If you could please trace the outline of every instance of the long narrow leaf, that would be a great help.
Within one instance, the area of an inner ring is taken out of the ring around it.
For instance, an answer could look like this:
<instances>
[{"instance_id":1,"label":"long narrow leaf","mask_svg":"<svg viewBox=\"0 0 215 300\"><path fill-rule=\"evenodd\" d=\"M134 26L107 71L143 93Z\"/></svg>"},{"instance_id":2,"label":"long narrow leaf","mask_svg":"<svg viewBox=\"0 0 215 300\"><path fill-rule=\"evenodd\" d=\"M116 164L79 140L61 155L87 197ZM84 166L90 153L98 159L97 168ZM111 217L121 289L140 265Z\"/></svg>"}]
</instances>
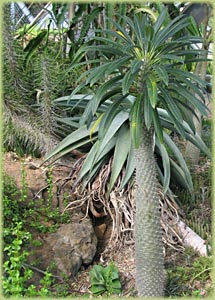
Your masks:
<instances>
[{"instance_id":1,"label":"long narrow leaf","mask_svg":"<svg viewBox=\"0 0 215 300\"><path fill-rule=\"evenodd\" d=\"M130 70L127 72L122 81L122 91L123 95L124 95L129 92L129 90L131 86L134 82L138 72L139 71L142 64L142 61L136 60L134 60L131 65Z\"/></svg>"},{"instance_id":2,"label":"long narrow leaf","mask_svg":"<svg viewBox=\"0 0 215 300\"><path fill-rule=\"evenodd\" d=\"M164 177L163 188L163 192L166 193L169 187L170 179L170 163L169 156L166 149L164 145L159 143L157 139L156 141L156 145L158 148L160 152L162 158L162 162L164 170Z\"/></svg>"},{"instance_id":3,"label":"long narrow leaf","mask_svg":"<svg viewBox=\"0 0 215 300\"><path fill-rule=\"evenodd\" d=\"M180 111L178 106L174 103L174 101L170 95L162 88L160 86L161 93L162 91L162 96L160 95L161 102L167 111L178 131L181 135L184 139L185 138L185 134L183 126L182 127L183 122L183 118Z\"/></svg>"},{"instance_id":4,"label":"long narrow leaf","mask_svg":"<svg viewBox=\"0 0 215 300\"><path fill-rule=\"evenodd\" d=\"M156 48L163 43L169 38L171 37L181 30L185 28L189 25L189 21L184 16L180 15L172 20L165 28L157 32L156 36L153 42L153 47Z\"/></svg>"},{"instance_id":5,"label":"long narrow leaf","mask_svg":"<svg viewBox=\"0 0 215 300\"><path fill-rule=\"evenodd\" d=\"M186 163L180 150L179 149L169 136L169 135L164 132L164 136L165 142L170 148L174 154L176 158L184 172L186 179L191 189L193 188L192 178Z\"/></svg>"},{"instance_id":6,"label":"long narrow leaf","mask_svg":"<svg viewBox=\"0 0 215 300\"><path fill-rule=\"evenodd\" d=\"M180 95L190 103L196 108L199 110L202 115L207 116L207 112L208 110L207 106L194 95L190 92L183 86L180 84L171 84L171 86L169 88L175 92L175 93Z\"/></svg>"},{"instance_id":7,"label":"long narrow leaf","mask_svg":"<svg viewBox=\"0 0 215 300\"><path fill-rule=\"evenodd\" d=\"M131 143L129 154L128 152L128 157L126 166L125 173L123 177L120 185L120 189L123 189L126 184L127 184L131 177L134 172L135 166L134 153L133 149L133 145Z\"/></svg>"},{"instance_id":8,"label":"long narrow leaf","mask_svg":"<svg viewBox=\"0 0 215 300\"><path fill-rule=\"evenodd\" d=\"M100 145L96 158L97 159L106 146L108 142L112 139L115 134L123 124L128 118L128 113L123 111L120 111L115 117L107 130L106 134L103 137L101 141Z\"/></svg>"},{"instance_id":9,"label":"long narrow leaf","mask_svg":"<svg viewBox=\"0 0 215 300\"><path fill-rule=\"evenodd\" d=\"M99 139L102 139L105 135L108 129L116 115L119 113L120 107L120 106L122 102L126 97L127 96L123 96L118 99L116 99L116 101L112 103L106 111L104 116L101 122L99 129L99 133L98 135Z\"/></svg>"},{"instance_id":10,"label":"long narrow leaf","mask_svg":"<svg viewBox=\"0 0 215 300\"><path fill-rule=\"evenodd\" d=\"M148 89L147 93L152 107L154 109L156 107L158 99L157 94L157 85L155 79L151 76L149 76L146 80L147 89Z\"/></svg>"},{"instance_id":11,"label":"long narrow leaf","mask_svg":"<svg viewBox=\"0 0 215 300\"><path fill-rule=\"evenodd\" d=\"M140 139L142 127L142 122L141 124L142 116L142 99L141 95L139 95L136 100L133 106L130 116L130 124L132 141L134 145L135 148L138 148L140 144Z\"/></svg>"},{"instance_id":12,"label":"long narrow leaf","mask_svg":"<svg viewBox=\"0 0 215 300\"><path fill-rule=\"evenodd\" d=\"M158 32L163 24L164 24L166 16L167 16L167 10L165 9L163 9L159 16L154 24L154 31L157 32Z\"/></svg>"},{"instance_id":13,"label":"long narrow leaf","mask_svg":"<svg viewBox=\"0 0 215 300\"><path fill-rule=\"evenodd\" d=\"M54 158L54 160L52 160L52 163L65 155L69 153L73 150L77 149L90 143L90 141L88 137L84 138L75 142L70 145L70 144L66 147L64 147L60 150L62 151L57 151L56 154L53 154L52 152L48 154L48 156L44 159L43 164L51 158L55 157ZM93 141L95 138L94 136Z\"/></svg>"},{"instance_id":14,"label":"long narrow leaf","mask_svg":"<svg viewBox=\"0 0 215 300\"><path fill-rule=\"evenodd\" d=\"M157 111L157 109L153 109L155 110L152 110L153 123L154 125L155 131L160 143L163 144L163 131L159 117L159 115Z\"/></svg>"},{"instance_id":15,"label":"long narrow leaf","mask_svg":"<svg viewBox=\"0 0 215 300\"><path fill-rule=\"evenodd\" d=\"M145 124L148 130L150 128L152 121L152 109L153 111L148 95L146 90L146 97L144 97L144 108L143 110L144 114L144 118Z\"/></svg>"},{"instance_id":16,"label":"long narrow leaf","mask_svg":"<svg viewBox=\"0 0 215 300\"><path fill-rule=\"evenodd\" d=\"M99 165L101 161L106 161L106 158L110 151L115 147L116 141L116 137L113 137L107 144L106 146L97 158L96 160L96 158L99 148L100 141L96 140L98 141L94 144L86 158L82 167L79 173L77 178L77 182L81 180L88 174L87 179L88 180L84 182L88 182L92 179L91 178L95 173L97 169L98 163Z\"/></svg>"},{"instance_id":17,"label":"long narrow leaf","mask_svg":"<svg viewBox=\"0 0 215 300\"><path fill-rule=\"evenodd\" d=\"M111 176L108 189L110 193L119 175L122 170L124 164L126 160L128 153L130 149L131 141L128 127L125 125L123 125L120 129L118 133L116 145L114 153L113 161L112 166Z\"/></svg>"},{"instance_id":18,"label":"long narrow leaf","mask_svg":"<svg viewBox=\"0 0 215 300\"><path fill-rule=\"evenodd\" d=\"M193 196L193 192L192 185L191 187L187 181L186 177L183 170L171 159L170 158L170 163L172 167L171 169L172 175L175 181L185 189L187 189L192 197Z\"/></svg>"},{"instance_id":19,"label":"long narrow leaf","mask_svg":"<svg viewBox=\"0 0 215 300\"><path fill-rule=\"evenodd\" d=\"M168 86L169 78L168 74L166 70L163 66L161 66L155 65L153 66L152 66L159 78L159 80L164 82L166 86L167 84Z\"/></svg>"},{"instance_id":20,"label":"long narrow leaf","mask_svg":"<svg viewBox=\"0 0 215 300\"><path fill-rule=\"evenodd\" d=\"M95 96L95 100L93 102L93 109L92 113L94 114L99 106L101 101L102 100L104 99L104 95L108 93L107 92L110 90L112 91L117 89L113 89L114 85L117 83L122 79L123 75L117 75L119 76L115 76L100 86L97 91ZM118 89L117 90L118 92Z\"/></svg>"},{"instance_id":21,"label":"long narrow leaf","mask_svg":"<svg viewBox=\"0 0 215 300\"><path fill-rule=\"evenodd\" d=\"M192 143L204 153L205 153L211 160L212 156L210 151L204 142L201 138L196 132L195 136L194 134L185 133L186 137L186 139Z\"/></svg>"},{"instance_id":22,"label":"long narrow leaf","mask_svg":"<svg viewBox=\"0 0 215 300\"><path fill-rule=\"evenodd\" d=\"M49 153L49 154L46 158L46 160L50 159L53 156L57 154L68 147L69 146L70 146L87 137L89 138L89 130L88 130L85 125L84 127L82 127L73 132L58 144L54 150Z\"/></svg>"}]
</instances>

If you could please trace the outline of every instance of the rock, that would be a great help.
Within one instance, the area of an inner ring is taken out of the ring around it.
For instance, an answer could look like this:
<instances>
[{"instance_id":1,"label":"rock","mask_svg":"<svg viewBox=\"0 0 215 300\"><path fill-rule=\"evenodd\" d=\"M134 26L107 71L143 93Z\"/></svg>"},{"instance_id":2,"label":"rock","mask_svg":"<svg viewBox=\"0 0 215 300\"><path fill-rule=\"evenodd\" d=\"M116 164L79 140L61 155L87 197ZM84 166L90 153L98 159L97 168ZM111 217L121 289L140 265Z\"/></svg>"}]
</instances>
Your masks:
<instances>
[{"instance_id":1,"label":"rock","mask_svg":"<svg viewBox=\"0 0 215 300\"><path fill-rule=\"evenodd\" d=\"M29 257L28 262L37 260L37 266L44 271L47 267L53 266L50 270L55 276L62 276L63 274L67 277L74 277L82 265L87 265L91 263L93 259L96 252L97 246L97 238L94 232L90 219L85 218L81 223L63 224L58 228L56 232L46 235L46 237L43 241L43 245L40 247L36 247L33 249L33 254Z\"/></svg>"},{"instance_id":2,"label":"rock","mask_svg":"<svg viewBox=\"0 0 215 300\"><path fill-rule=\"evenodd\" d=\"M63 224L56 232L49 235L47 240L51 247L54 253L53 259L56 263L57 266L60 271L65 273L68 277L76 275L82 264L89 264L91 263L96 252L97 240L91 223L88 219L85 222L72 224Z\"/></svg>"},{"instance_id":3,"label":"rock","mask_svg":"<svg viewBox=\"0 0 215 300\"><path fill-rule=\"evenodd\" d=\"M35 159L33 160L30 156L24 159L18 159L17 153L9 152L4 154L3 165L4 172L15 180L18 190L22 189L24 182L27 186L27 194L26 200L24 204L28 205L29 201L33 201L36 208L41 207L41 205L47 205L49 200L48 187L48 183L50 174L51 174L52 178L52 196L51 206L53 210L58 206L61 212L62 212L64 208L64 194L67 192L70 196L71 182L65 183L59 196L58 189L58 184L61 185L61 180L67 177L73 165L68 163L66 167L54 165L49 175L48 167L43 166L39 166L43 163L43 159ZM23 173L22 168L24 171Z\"/></svg>"},{"instance_id":4,"label":"rock","mask_svg":"<svg viewBox=\"0 0 215 300\"><path fill-rule=\"evenodd\" d=\"M38 232L35 228L30 225L30 231L32 235L32 240L38 240L42 244L38 246L32 242L27 249L30 254L27 259L27 264L32 267L34 273L33 277L29 280L29 284L39 285L39 282L47 269L52 275L62 277L62 272L67 277L74 277L82 265L87 265L91 263L97 250L97 238L90 219L82 210L82 206L72 211L70 215L70 224L60 224L58 229L53 233L44 233ZM71 170L70 165L65 166L57 165L53 166L51 173L51 189L52 199L50 200L50 194L47 187L48 186L50 177L48 169L44 166L40 167L43 159L34 159L32 162L31 158L26 159L24 163L20 160L16 160L15 153L6 153L4 156L4 169L5 173L14 178L18 190L22 190L23 184L27 186L26 199L20 203L26 209L30 208L36 210L36 217L32 219L47 228L53 226L56 221L49 217L46 209L50 204L50 209L54 212L57 208L62 213L64 209L65 198L68 203L73 200L73 194L71 194L71 189L72 181L64 182L64 178L67 178ZM26 220L28 225L32 223L31 215L29 215ZM19 200L19 194L14 201ZM22 177L24 172L24 180Z\"/></svg>"}]
</instances>

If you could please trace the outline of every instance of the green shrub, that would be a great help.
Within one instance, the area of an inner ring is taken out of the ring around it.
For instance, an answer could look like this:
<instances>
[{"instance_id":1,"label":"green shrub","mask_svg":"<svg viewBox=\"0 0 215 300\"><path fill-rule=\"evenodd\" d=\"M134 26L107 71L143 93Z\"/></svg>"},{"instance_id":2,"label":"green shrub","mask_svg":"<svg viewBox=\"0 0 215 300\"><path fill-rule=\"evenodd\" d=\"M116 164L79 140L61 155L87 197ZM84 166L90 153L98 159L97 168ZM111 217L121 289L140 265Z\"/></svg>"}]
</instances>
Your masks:
<instances>
[{"instance_id":1,"label":"green shrub","mask_svg":"<svg viewBox=\"0 0 215 300\"><path fill-rule=\"evenodd\" d=\"M95 296L100 295L106 293L107 295L116 294L120 294L121 292L121 284L119 280L118 268L115 266L113 262L111 262L107 267L103 267L99 265L95 265L91 271L90 272L91 291Z\"/></svg>"},{"instance_id":2,"label":"green shrub","mask_svg":"<svg viewBox=\"0 0 215 300\"><path fill-rule=\"evenodd\" d=\"M26 281L32 277L33 271L27 268L23 270L23 263L25 262L29 252L22 250L22 245L32 237L29 232L23 230L23 222L16 222L13 227L9 228L8 227L4 229L4 240L8 236L13 237L13 241L9 244L5 244L4 248L4 252L5 260L3 265L4 275L2 282L3 291L6 296L12 295L15 296L22 296L25 292L25 287Z\"/></svg>"},{"instance_id":3,"label":"green shrub","mask_svg":"<svg viewBox=\"0 0 215 300\"><path fill-rule=\"evenodd\" d=\"M173 267L173 268L167 270L168 277L167 288L167 294L174 296L201 296L201 290L205 290L205 293L209 294L211 291L211 287L209 283L211 278L212 266L212 257L206 257L190 257L190 261L182 263L182 265ZM207 284L208 281L208 286Z\"/></svg>"},{"instance_id":4,"label":"green shrub","mask_svg":"<svg viewBox=\"0 0 215 300\"><path fill-rule=\"evenodd\" d=\"M29 256L29 252L25 248L32 239L31 233L25 229L26 222L24 217L29 208L20 205L27 199L27 184L26 184L24 168L22 168L22 188L19 192L13 179L4 173L3 184L3 214L4 220L3 237L4 245L3 249L4 253L3 271L2 286L4 296L14 296L18 297L27 296L51 296L49 289L53 281L51 273L45 271L45 275L41 280L42 287L38 289L33 285L29 286L27 282L33 276L33 272L30 267L26 264L27 257Z\"/></svg>"}]
</instances>

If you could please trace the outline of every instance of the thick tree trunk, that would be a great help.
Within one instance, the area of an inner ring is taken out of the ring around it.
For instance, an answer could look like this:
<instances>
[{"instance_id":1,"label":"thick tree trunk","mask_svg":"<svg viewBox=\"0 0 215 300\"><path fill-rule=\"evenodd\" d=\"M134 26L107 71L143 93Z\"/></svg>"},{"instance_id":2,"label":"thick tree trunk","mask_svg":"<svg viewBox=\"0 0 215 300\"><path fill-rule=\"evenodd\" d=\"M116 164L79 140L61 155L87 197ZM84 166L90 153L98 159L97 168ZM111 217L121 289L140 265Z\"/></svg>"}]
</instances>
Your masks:
<instances>
[{"instance_id":1,"label":"thick tree trunk","mask_svg":"<svg viewBox=\"0 0 215 300\"><path fill-rule=\"evenodd\" d=\"M158 183L156 173L155 161L152 147L152 134L144 127L143 132L142 140L139 148L135 150L136 168L136 209L135 232L136 271L136 284L139 296L153 297L157 296L159 297L164 295L164 277L165 279L164 266L163 248L162 239L162 233L160 221L159 201L158 188Z\"/></svg>"}]
</instances>

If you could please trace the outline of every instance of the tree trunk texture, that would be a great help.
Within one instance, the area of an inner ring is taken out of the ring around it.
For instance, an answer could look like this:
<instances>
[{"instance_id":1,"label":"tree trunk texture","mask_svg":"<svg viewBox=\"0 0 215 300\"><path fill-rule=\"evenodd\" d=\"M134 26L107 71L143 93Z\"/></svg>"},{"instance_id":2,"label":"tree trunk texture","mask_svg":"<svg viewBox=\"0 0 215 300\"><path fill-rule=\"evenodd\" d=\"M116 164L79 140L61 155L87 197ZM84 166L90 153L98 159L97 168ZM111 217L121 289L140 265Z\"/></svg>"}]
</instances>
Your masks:
<instances>
[{"instance_id":1,"label":"tree trunk texture","mask_svg":"<svg viewBox=\"0 0 215 300\"><path fill-rule=\"evenodd\" d=\"M136 283L138 294L139 296L152 297L159 297L164 295L164 283L165 279L162 235L160 220L159 201L157 176L155 162L152 146L152 132L148 131L145 126L142 132L143 134L141 143L138 149L135 149L136 169L136 193L135 197L136 203L135 234L136 275Z\"/></svg>"}]
</instances>

